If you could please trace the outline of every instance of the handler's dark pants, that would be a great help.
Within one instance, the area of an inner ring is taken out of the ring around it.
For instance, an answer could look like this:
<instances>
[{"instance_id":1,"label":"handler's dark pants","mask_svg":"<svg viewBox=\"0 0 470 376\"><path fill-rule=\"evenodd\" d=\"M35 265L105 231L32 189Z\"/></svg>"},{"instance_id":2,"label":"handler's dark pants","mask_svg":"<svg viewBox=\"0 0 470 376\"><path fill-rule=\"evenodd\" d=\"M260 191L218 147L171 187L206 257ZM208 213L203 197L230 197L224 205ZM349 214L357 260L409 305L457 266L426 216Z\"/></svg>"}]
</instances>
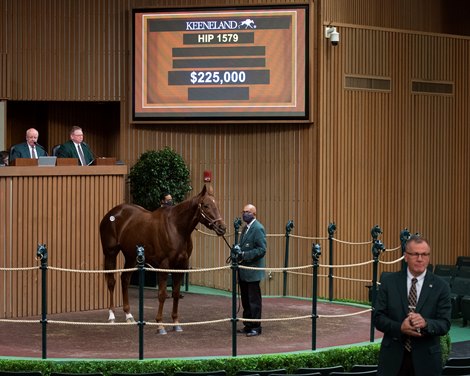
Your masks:
<instances>
[{"instance_id":1,"label":"handler's dark pants","mask_svg":"<svg viewBox=\"0 0 470 376\"><path fill-rule=\"evenodd\" d=\"M243 318L252 319L261 319L262 307L262 299L260 285L260 281L250 282L240 281L239 282L240 288L242 305L243 309ZM244 326L250 329L261 330L261 323L257 322L244 322Z\"/></svg>"}]
</instances>

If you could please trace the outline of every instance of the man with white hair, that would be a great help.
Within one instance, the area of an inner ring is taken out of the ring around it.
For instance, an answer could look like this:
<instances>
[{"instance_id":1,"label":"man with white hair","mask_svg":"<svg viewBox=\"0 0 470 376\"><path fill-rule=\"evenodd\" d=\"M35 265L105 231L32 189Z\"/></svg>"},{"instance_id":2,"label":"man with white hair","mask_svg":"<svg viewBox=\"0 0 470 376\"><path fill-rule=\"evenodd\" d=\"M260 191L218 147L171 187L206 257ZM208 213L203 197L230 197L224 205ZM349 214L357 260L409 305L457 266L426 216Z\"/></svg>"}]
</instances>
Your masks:
<instances>
[{"instance_id":1,"label":"man with white hair","mask_svg":"<svg viewBox=\"0 0 470 376\"><path fill-rule=\"evenodd\" d=\"M10 150L10 157L9 163L13 162L17 158L31 158L36 159L41 156L47 156L47 153L43 147L37 143L39 135L38 130L31 128L26 131L26 141L22 143L12 146Z\"/></svg>"}]
</instances>

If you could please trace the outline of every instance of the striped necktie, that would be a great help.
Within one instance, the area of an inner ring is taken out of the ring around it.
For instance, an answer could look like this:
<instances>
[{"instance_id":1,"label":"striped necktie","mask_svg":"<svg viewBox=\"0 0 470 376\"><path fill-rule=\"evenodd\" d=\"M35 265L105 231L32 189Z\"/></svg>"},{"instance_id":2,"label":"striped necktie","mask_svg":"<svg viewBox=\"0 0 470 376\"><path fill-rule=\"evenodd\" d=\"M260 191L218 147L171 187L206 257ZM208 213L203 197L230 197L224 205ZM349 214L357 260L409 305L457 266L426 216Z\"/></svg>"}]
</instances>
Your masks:
<instances>
[{"instance_id":1,"label":"striped necktie","mask_svg":"<svg viewBox=\"0 0 470 376\"><path fill-rule=\"evenodd\" d=\"M35 147L36 146L32 146L31 149L31 158L33 159L37 159L37 155Z\"/></svg>"},{"instance_id":2,"label":"striped necktie","mask_svg":"<svg viewBox=\"0 0 470 376\"><path fill-rule=\"evenodd\" d=\"M416 289L417 278L413 278L408 297L408 305L409 313L415 312L417 301L417 287ZM405 340L405 349L410 353L412 348L411 343L411 337L407 336Z\"/></svg>"},{"instance_id":3,"label":"striped necktie","mask_svg":"<svg viewBox=\"0 0 470 376\"><path fill-rule=\"evenodd\" d=\"M86 164L86 162L82 148L81 149L81 144L79 144L77 145L79 156L82 166L85 166Z\"/></svg>"}]
</instances>

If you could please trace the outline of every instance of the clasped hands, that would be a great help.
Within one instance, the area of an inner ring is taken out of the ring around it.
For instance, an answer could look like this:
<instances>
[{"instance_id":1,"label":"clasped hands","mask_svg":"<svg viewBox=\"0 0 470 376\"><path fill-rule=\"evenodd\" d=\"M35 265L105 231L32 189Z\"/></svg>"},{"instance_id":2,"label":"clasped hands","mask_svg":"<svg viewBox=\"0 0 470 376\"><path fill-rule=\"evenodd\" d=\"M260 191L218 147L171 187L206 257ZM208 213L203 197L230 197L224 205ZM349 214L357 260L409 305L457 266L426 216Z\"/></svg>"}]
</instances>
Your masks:
<instances>
[{"instance_id":1,"label":"clasped hands","mask_svg":"<svg viewBox=\"0 0 470 376\"><path fill-rule=\"evenodd\" d=\"M421 337L424 335L420 332L427 326L426 320L418 313L413 312L408 314L408 315L403 321L401 327L401 332L409 336L417 337Z\"/></svg>"}]
</instances>

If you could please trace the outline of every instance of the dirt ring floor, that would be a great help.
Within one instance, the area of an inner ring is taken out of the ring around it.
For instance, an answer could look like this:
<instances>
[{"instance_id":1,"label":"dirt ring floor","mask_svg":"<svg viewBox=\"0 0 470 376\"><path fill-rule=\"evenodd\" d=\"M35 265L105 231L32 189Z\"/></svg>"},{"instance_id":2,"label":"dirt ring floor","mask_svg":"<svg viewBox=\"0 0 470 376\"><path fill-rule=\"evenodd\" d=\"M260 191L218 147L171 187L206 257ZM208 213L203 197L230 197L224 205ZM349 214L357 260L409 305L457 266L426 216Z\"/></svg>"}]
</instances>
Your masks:
<instances>
[{"instance_id":1,"label":"dirt ring floor","mask_svg":"<svg viewBox=\"0 0 470 376\"><path fill-rule=\"evenodd\" d=\"M47 328L47 358L100 359L138 359L139 354L138 326L91 326L48 323ZM183 326L183 332L173 332L169 326L167 335L158 335L156 326L148 325L144 327L144 359L158 358L224 356L232 356L231 321L221 323L187 326ZM249 338L241 334L237 334L237 355L280 353L312 350L312 323L310 319L295 320L268 322L262 324L262 335ZM317 323L316 349L367 342L370 338L370 312L358 315L339 318L318 318ZM0 356L28 357L42 358L42 331L40 323L10 323L0 322ZM180 321L184 323L231 318L231 297L215 295L203 295L184 291L184 297L180 301ZM310 315L312 311L312 301L292 298L277 298L263 297L263 318L292 317ZM55 320L89 322L107 322L108 310L49 315L47 320ZM322 302L318 304L318 315L340 315L361 311L366 308ZM144 321L154 323L157 307L156 290L145 288ZM130 289L132 313L138 318L137 287ZM167 299L164 311L164 322L171 322L170 316L172 299ZM124 322L124 314L120 307L116 311L117 322ZM375 332L375 340L381 338L381 332Z\"/></svg>"}]
</instances>

